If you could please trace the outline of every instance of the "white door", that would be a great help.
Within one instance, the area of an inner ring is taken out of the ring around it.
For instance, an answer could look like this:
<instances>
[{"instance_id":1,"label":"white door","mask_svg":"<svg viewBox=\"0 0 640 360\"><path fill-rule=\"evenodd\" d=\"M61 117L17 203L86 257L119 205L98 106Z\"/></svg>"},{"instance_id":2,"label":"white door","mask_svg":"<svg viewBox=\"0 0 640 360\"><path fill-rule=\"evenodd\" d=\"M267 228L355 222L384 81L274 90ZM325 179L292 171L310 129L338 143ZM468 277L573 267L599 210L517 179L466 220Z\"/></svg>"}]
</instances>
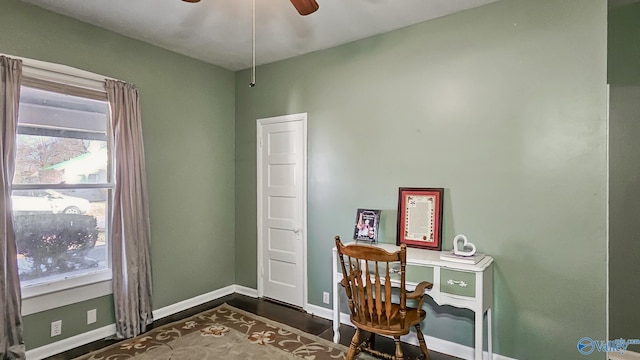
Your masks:
<instances>
[{"instance_id":1,"label":"white door","mask_svg":"<svg viewBox=\"0 0 640 360\"><path fill-rule=\"evenodd\" d=\"M258 200L258 291L259 295L299 307L304 307L306 300L306 142L306 113L258 120L257 126Z\"/></svg>"}]
</instances>

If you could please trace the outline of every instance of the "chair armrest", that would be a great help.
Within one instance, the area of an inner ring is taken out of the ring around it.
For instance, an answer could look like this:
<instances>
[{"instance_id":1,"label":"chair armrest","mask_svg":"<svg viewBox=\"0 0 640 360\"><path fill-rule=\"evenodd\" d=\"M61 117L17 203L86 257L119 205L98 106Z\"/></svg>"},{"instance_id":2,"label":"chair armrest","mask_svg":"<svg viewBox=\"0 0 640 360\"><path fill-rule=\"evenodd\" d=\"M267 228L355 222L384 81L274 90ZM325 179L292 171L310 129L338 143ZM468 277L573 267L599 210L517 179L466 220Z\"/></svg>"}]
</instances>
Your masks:
<instances>
[{"instance_id":1,"label":"chair armrest","mask_svg":"<svg viewBox=\"0 0 640 360\"><path fill-rule=\"evenodd\" d=\"M406 298L409 299L413 299L420 298L423 296L426 289L431 289L434 285L430 282L424 281L418 284L413 292L409 293L406 294Z\"/></svg>"}]
</instances>

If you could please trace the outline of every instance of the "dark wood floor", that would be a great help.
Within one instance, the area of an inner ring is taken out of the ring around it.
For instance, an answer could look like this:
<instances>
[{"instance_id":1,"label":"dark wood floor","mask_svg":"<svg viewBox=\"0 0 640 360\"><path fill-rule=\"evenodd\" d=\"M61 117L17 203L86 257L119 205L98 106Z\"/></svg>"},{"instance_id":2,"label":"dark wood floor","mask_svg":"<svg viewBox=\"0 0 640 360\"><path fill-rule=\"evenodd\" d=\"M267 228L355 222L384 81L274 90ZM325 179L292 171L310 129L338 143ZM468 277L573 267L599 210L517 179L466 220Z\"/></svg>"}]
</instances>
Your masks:
<instances>
[{"instance_id":1,"label":"dark wood floor","mask_svg":"<svg viewBox=\"0 0 640 360\"><path fill-rule=\"evenodd\" d=\"M158 327L188 317L217 306L225 302L232 306L293 327L328 340L332 340L333 334L331 321L308 314L302 311L261 299L257 299L237 294L233 294L155 321L152 327ZM50 360L65 360L74 358L117 342L116 340L100 340L48 358ZM379 336L376 340L376 348L393 354L394 345L393 340ZM350 340L354 333L354 329L348 326L341 325L340 329L341 335L340 343L348 347ZM403 343L403 349L405 353L405 357L416 358L421 354L418 347ZM454 360L458 358L430 351L432 360Z\"/></svg>"}]
</instances>

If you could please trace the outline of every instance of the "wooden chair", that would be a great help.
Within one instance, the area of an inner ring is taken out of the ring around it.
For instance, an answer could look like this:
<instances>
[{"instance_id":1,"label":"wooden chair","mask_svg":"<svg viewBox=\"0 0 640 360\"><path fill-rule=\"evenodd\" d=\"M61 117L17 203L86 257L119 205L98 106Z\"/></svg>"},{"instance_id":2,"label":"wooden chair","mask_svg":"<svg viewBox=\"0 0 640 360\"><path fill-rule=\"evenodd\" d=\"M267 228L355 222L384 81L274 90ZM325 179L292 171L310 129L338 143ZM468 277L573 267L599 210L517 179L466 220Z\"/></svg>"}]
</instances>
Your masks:
<instances>
[{"instance_id":1,"label":"wooden chair","mask_svg":"<svg viewBox=\"0 0 640 360\"><path fill-rule=\"evenodd\" d=\"M350 312L350 320L356 328L345 360L352 360L361 350L386 359L399 360L404 359L399 336L409 334L411 325L415 327L422 354L425 359L431 359L419 325L425 318L426 314L422 307L424 291L432 288L433 284L425 281L418 284L413 292L407 293L405 286L406 244L401 245L400 251L390 253L378 247L358 244L343 246L339 236L335 236L335 241L343 275L342 285L346 291ZM385 354L373 349L375 342L375 334L387 335L393 337L395 344L395 356ZM395 271L392 266L399 267L400 279L399 283L400 297L399 303L391 303L391 273ZM361 330L371 333L369 339L358 345ZM413 308L405 306L407 298L417 300L417 307Z\"/></svg>"}]
</instances>

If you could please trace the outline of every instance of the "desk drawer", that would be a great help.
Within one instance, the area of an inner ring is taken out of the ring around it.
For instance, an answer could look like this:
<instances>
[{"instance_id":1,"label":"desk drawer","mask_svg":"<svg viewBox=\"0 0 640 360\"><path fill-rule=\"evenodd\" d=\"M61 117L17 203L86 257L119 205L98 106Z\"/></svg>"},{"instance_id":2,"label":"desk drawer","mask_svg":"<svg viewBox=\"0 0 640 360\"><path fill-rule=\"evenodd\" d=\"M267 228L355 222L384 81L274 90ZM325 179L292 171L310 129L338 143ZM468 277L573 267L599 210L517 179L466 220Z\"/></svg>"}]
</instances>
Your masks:
<instances>
[{"instance_id":1,"label":"desk drawer","mask_svg":"<svg viewBox=\"0 0 640 360\"><path fill-rule=\"evenodd\" d=\"M434 270L432 267L407 264L405 270L405 278L407 283L411 283L416 284L422 281L427 281L433 283L434 275Z\"/></svg>"},{"instance_id":2,"label":"desk drawer","mask_svg":"<svg viewBox=\"0 0 640 360\"><path fill-rule=\"evenodd\" d=\"M441 268L440 283L440 288L441 292L456 295L470 297L475 297L475 273L471 272L465 272L452 270Z\"/></svg>"}]
</instances>

